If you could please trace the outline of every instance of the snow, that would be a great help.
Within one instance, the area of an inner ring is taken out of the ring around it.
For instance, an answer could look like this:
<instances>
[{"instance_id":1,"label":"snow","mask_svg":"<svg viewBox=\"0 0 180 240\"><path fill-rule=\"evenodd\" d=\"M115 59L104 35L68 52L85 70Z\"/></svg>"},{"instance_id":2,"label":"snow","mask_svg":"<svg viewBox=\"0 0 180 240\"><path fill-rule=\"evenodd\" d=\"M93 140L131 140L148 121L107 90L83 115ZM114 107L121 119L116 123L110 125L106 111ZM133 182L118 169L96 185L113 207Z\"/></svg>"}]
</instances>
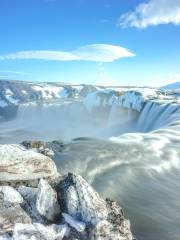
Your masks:
<instances>
[{"instance_id":1,"label":"snow","mask_svg":"<svg viewBox=\"0 0 180 240\"><path fill-rule=\"evenodd\" d=\"M42 97L45 99L51 99L55 97L56 98L66 98L67 96L67 92L65 88L63 87L55 86L48 84L50 85L36 85L32 86L33 89L37 91L40 91L42 93Z\"/></svg>"},{"instance_id":2,"label":"snow","mask_svg":"<svg viewBox=\"0 0 180 240\"><path fill-rule=\"evenodd\" d=\"M8 101L16 105L17 103L18 105L19 100L18 100L13 97L13 93L10 89L6 89L6 91L5 96Z\"/></svg>"},{"instance_id":3,"label":"snow","mask_svg":"<svg viewBox=\"0 0 180 240\"><path fill-rule=\"evenodd\" d=\"M148 100L155 100L161 102L169 100L171 101L175 100L173 96L167 96L162 92L159 91L159 89L153 88L108 88L104 89L101 89L92 93L88 94L83 101L84 104L89 112L94 108L102 106L111 106L113 105L135 110L139 112L141 111L143 107L145 102Z\"/></svg>"},{"instance_id":4,"label":"snow","mask_svg":"<svg viewBox=\"0 0 180 240\"><path fill-rule=\"evenodd\" d=\"M131 91L121 92L121 95L118 95L116 91L112 91L111 89L104 89L106 90L102 90L98 91L88 94L86 98L84 99L84 103L88 111L91 111L94 107L103 106L111 106L114 104L118 106L121 106L129 109L133 109L139 111L141 111L143 104L147 98L151 96L151 97L154 96L155 92L153 91L140 91L142 92Z\"/></svg>"}]
</instances>

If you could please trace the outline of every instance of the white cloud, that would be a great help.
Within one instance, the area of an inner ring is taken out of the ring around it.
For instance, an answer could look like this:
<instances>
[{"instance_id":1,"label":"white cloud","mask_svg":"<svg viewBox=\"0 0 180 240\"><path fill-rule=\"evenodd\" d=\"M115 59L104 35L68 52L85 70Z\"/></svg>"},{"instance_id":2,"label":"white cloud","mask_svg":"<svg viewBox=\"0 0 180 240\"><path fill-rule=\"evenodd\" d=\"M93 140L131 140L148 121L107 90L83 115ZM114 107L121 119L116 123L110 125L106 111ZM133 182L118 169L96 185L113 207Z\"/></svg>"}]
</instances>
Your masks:
<instances>
[{"instance_id":1,"label":"white cloud","mask_svg":"<svg viewBox=\"0 0 180 240\"><path fill-rule=\"evenodd\" d=\"M92 44L94 45L89 45L81 47L71 52L59 51L49 51L45 50L29 51L22 51L8 54L4 55L0 55L0 60L5 60L26 59L36 59L44 60L65 61L75 61L80 60L85 61L106 62L112 62L115 60L126 57L132 57L136 55L128 50L128 49L118 46L106 44Z\"/></svg>"},{"instance_id":2,"label":"white cloud","mask_svg":"<svg viewBox=\"0 0 180 240\"><path fill-rule=\"evenodd\" d=\"M139 4L134 11L124 14L119 18L118 23L121 27L128 27L145 28L149 26L155 26L161 24L173 24L177 25L180 24L180 0L149 0L149 2Z\"/></svg>"},{"instance_id":3,"label":"white cloud","mask_svg":"<svg viewBox=\"0 0 180 240\"><path fill-rule=\"evenodd\" d=\"M38 50L36 51L23 51L12 53L6 55L2 55L0 59L5 60L25 59L34 59L51 60L64 61L75 60L78 58L72 54L67 52L57 51L50 51L42 50Z\"/></svg>"}]
</instances>

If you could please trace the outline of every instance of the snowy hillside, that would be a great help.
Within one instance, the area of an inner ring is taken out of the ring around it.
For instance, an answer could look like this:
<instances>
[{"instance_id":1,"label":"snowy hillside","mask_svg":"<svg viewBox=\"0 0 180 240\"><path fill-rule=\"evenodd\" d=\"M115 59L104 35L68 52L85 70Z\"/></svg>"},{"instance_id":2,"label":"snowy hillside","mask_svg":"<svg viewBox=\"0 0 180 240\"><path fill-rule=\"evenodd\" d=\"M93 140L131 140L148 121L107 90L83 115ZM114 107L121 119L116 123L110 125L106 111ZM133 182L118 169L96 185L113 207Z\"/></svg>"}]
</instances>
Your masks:
<instances>
[{"instance_id":1,"label":"snowy hillside","mask_svg":"<svg viewBox=\"0 0 180 240\"><path fill-rule=\"evenodd\" d=\"M175 90L180 89L180 82L174 82L176 83L169 84L161 87L161 89L170 90Z\"/></svg>"},{"instance_id":2,"label":"snowy hillside","mask_svg":"<svg viewBox=\"0 0 180 240\"><path fill-rule=\"evenodd\" d=\"M125 108L131 108L135 110L140 111L147 100L156 100L161 102L174 101L177 94L177 92L169 92L153 88L121 87L120 86L114 87L108 87L88 85L68 85L60 83L39 83L16 81L4 81L0 80L0 119L8 119L14 117L20 105L25 104L59 104L57 103L63 104L66 102L72 103L77 102L81 102L86 108L89 111L96 107L101 106L105 107L114 105L115 106L122 106Z\"/></svg>"}]
</instances>

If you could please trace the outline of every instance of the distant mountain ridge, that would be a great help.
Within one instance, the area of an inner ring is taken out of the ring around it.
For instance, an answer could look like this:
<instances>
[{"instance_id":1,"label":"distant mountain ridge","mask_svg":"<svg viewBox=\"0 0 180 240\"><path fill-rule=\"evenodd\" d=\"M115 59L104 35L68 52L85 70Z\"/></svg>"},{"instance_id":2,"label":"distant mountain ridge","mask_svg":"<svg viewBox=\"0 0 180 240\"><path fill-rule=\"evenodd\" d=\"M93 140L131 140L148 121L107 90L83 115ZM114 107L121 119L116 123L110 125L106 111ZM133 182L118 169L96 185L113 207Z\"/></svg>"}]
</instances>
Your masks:
<instances>
[{"instance_id":1,"label":"distant mountain ridge","mask_svg":"<svg viewBox=\"0 0 180 240\"><path fill-rule=\"evenodd\" d=\"M171 90L173 90L180 89L180 82L174 82L176 83L169 84L161 87L160 89Z\"/></svg>"},{"instance_id":2,"label":"distant mountain ridge","mask_svg":"<svg viewBox=\"0 0 180 240\"><path fill-rule=\"evenodd\" d=\"M75 100L79 98L85 97L87 94L97 90L96 86L86 85L70 85L59 83L40 83L17 81L4 80L0 80L0 119L13 117L17 110L20 103L21 104L31 102L36 102L51 101L63 99L64 100L73 99Z\"/></svg>"}]
</instances>

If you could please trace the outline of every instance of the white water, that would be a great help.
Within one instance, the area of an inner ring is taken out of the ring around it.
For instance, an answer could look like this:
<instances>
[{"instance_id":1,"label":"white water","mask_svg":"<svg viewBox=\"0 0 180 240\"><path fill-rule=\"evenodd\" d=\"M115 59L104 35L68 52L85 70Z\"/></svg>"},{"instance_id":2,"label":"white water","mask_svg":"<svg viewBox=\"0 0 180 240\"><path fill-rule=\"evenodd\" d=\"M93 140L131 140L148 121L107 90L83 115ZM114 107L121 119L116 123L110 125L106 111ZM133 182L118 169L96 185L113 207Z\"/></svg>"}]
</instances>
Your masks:
<instances>
[{"instance_id":1,"label":"white water","mask_svg":"<svg viewBox=\"0 0 180 240\"><path fill-rule=\"evenodd\" d=\"M26 139L39 139L52 140L57 139L68 140L75 137L101 137L101 140L94 139L83 141L74 141L66 145L65 151L55 159L58 167L61 172L72 171L79 173L95 186L96 189L105 197L110 197L116 199L123 207L132 224L133 231L138 239L143 240L180 240L180 193L179 189L180 175L180 106L176 104L161 104L157 102L148 101L144 106L140 114L136 111L132 109L125 109L121 106L117 105L99 107L98 105L92 110L86 109L82 103L53 104L33 105L22 105L19 109L17 118L12 121L2 123L0 127L1 142L20 142Z\"/></svg>"}]
</instances>

